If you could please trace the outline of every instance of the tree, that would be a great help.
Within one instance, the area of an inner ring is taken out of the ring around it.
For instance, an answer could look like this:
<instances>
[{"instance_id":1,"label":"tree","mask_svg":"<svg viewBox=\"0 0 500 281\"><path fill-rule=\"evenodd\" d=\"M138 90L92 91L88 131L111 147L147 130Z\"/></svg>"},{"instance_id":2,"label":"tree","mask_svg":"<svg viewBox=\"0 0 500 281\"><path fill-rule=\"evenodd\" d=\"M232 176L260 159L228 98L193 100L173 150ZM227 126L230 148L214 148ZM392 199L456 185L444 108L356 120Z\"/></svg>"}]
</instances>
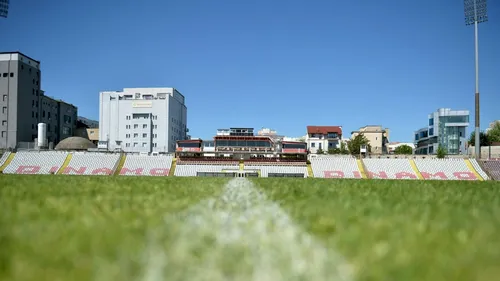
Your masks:
<instances>
[{"instance_id":1,"label":"tree","mask_svg":"<svg viewBox=\"0 0 500 281\"><path fill-rule=\"evenodd\" d=\"M441 158L439 159L445 158L446 155L446 151L443 146L439 145L438 149L437 150L437 158Z\"/></svg>"},{"instance_id":2,"label":"tree","mask_svg":"<svg viewBox=\"0 0 500 281\"><path fill-rule=\"evenodd\" d=\"M489 146L490 144L490 137L486 134L484 132L480 132L480 146ZM469 145L474 146L475 146L475 132L472 132L470 136L469 143Z\"/></svg>"},{"instance_id":3,"label":"tree","mask_svg":"<svg viewBox=\"0 0 500 281\"><path fill-rule=\"evenodd\" d=\"M490 129L487 133L488 138L490 142L500 142L500 121L496 121L498 122L495 122L493 128Z\"/></svg>"},{"instance_id":4,"label":"tree","mask_svg":"<svg viewBox=\"0 0 500 281\"><path fill-rule=\"evenodd\" d=\"M396 154L409 155L413 153L413 149L410 146L406 145L400 145L395 149L394 154Z\"/></svg>"},{"instance_id":5,"label":"tree","mask_svg":"<svg viewBox=\"0 0 500 281\"><path fill-rule=\"evenodd\" d=\"M348 150L345 142L341 142L340 149L340 154L349 154L349 150Z\"/></svg>"},{"instance_id":6,"label":"tree","mask_svg":"<svg viewBox=\"0 0 500 281\"><path fill-rule=\"evenodd\" d=\"M332 149L328 149L328 154L340 154L340 152L341 152L339 148L334 148Z\"/></svg>"},{"instance_id":7,"label":"tree","mask_svg":"<svg viewBox=\"0 0 500 281\"><path fill-rule=\"evenodd\" d=\"M358 155L360 152L361 145L367 145L367 148L368 152L371 152L371 147L369 144L369 140L361 133L348 142L348 148L350 153L354 155Z\"/></svg>"},{"instance_id":8,"label":"tree","mask_svg":"<svg viewBox=\"0 0 500 281\"><path fill-rule=\"evenodd\" d=\"M324 154L324 150L323 152L322 148L318 148L316 153L319 154Z\"/></svg>"}]
</instances>

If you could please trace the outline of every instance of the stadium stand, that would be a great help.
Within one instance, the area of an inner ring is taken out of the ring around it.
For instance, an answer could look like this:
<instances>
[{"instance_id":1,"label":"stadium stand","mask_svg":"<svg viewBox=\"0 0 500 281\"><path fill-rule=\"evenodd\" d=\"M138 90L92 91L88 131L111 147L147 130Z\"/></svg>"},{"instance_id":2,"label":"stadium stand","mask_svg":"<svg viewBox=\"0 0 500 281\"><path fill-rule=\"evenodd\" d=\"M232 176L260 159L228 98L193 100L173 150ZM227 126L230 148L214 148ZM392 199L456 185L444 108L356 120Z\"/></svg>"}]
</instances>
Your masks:
<instances>
[{"instance_id":1,"label":"stadium stand","mask_svg":"<svg viewBox=\"0 0 500 281\"><path fill-rule=\"evenodd\" d=\"M494 180L500 180L500 161L494 161L488 160L483 162L484 167L489 173Z\"/></svg>"},{"instance_id":2,"label":"stadium stand","mask_svg":"<svg viewBox=\"0 0 500 281\"><path fill-rule=\"evenodd\" d=\"M415 159L415 163L417 167L421 173L424 179L435 180L478 180L475 174L471 171L470 171L465 162L464 159L458 158L450 158L446 159Z\"/></svg>"},{"instance_id":3,"label":"stadium stand","mask_svg":"<svg viewBox=\"0 0 500 281\"><path fill-rule=\"evenodd\" d=\"M0 167L5 163L10 155L11 152L9 151L7 151L3 153L1 158L0 159Z\"/></svg>"},{"instance_id":4,"label":"stadium stand","mask_svg":"<svg viewBox=\"0 0 500 281\"><path fill-rule=\"evenodd\" d=\"M124 166L120 169L119 175L136 176L142 175L145 176L168 176L172 164L173 156L171 155L164 156L164 155L155 156L135 155L127 155Z\"/></svg>"},{"instance_id":5,"label":"stadium stand","mask_svg":"<svg viewBox=\"0 0 500 281\"><path fill-rule=\"evenodd\" d=\"M410 164L409 159L363 159L363 161L367 170L368 178L391 179L418 179L418 177L413 169Z\"/></svg>"},{"instance_id":6,"label":"stadium stand","mask_svg":"<svg viewBox=\"0 0 500 281\"><path fill-rule=\"evenodd\" d=\"M55 174L59 169L62 165L68 154L67 152L51 151L18 151L15 155L11 163L4 169L3 173L8 174Z\"/></svg>"},{"instance_id":7,"label":"stadium stand","mask_svg":"<svg viewBox=\"0 0 500 281\"><path fill-rule=\"evenodd\" d=\"M224 170L239 170L239 169L238 165L212 165L206 164L208 165L202 164L177 164L175 171L175 176L187 177L192 176L197 176L198 172L221 172Z\"/></svg>"},{"instance_id":8,"label":"stadium stand","mask_svg":"<svg viewBox=\"0 0 500 281\"><path fill-rule=\"evenodd\" d=\"M361 174L357 165L356 158L349 156L321 156L319 157L311 157L311 167L313 171L314 177L319 178L362 178Z\"/></svg>"},{"instance_id":9,"label":"stadium stand","mask_svg":"<svg viewBox=\"0 0 500 281\"><path fill-rule=\"evenodd\" d=\"M489 178L489 177L484 171L480 165L477 161L477 160L473 158L469 159L469 160L474 168L478 173L484 180L488 180Z\"/></svg>"},{"instance_id":10,"label":"stadium stand","mask_svg":"<svg viewBox=\"0 0 500 281\"><path fill-rule=\"evenodd\" d=\"M307 166L305 165L301 166L295 165L261 165L255 164L251 163L253 164L245 164L245 169L251 169L260 170L260 176L263 177L269 177L269 174L302 174L305 179L308 175Z\"/></svg>"},{"instance_id":11,"label":"stadium stand","mask_svg":"<svg viewBox=\"0 0 500 281\"><path fill-rule=\"evenodd\" d=\"M112 175L120 158L120 154L89 153L87 152L74 152L71 160L67 167L64 169L63 174L81 175Z\"/></svg>"}]
</instances>

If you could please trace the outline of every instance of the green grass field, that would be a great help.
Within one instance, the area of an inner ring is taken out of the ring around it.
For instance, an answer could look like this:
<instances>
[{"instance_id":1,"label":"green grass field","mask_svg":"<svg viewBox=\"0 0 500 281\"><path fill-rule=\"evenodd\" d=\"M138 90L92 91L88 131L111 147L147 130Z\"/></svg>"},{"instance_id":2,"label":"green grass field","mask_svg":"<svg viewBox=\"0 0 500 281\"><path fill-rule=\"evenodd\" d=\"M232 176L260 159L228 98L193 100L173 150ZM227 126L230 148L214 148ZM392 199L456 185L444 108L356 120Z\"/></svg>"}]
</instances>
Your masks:
<instances>
[{"instance_id":1,"label":"green grass field","mask_svg":"<svg viewBox=\"0 0 500 281\"><path fill-rule=\"evenodd\" d=\"M200 219L212 220L207 208L196 209L192 207L223 195L228 179L218 178L90 177L78 176L40 176L0 175L0 280L33 280L42 281L75 280L336 280L319 274L282 278L257 278L252 252L246 248L257 243L281 243L276 237L282 229L261 231L263 225L253 222L240 229L241 245L236 247L233 241L225 246L210 236L209 227L224 227L219 220L200 222ZM414 281L431 280L496 280L500 274L500 182L338 180L326 179L273 179L259 178L251 180L256 189L263 191L269 201L276 202L297 226L328 250L342 256L349 265L353 276L347 280ZM284 257L284 250L271 244L263 244L259 257L271 257L274 270L291 270L286 264L299 257ZM316 255L319 251L308 253L302 247L297 255ZM273 239L267 240L258 233L273 235ZM268 213L254 213L254 219L263 216ZM273 270L262 270L264 265L260 265L260 275ZM287 241L288 234L283 233L283 242ZM196 217L188 217L198 210ZM247 241L250 237L255 237L255 241Z\"/></svg>"}]
</instances>

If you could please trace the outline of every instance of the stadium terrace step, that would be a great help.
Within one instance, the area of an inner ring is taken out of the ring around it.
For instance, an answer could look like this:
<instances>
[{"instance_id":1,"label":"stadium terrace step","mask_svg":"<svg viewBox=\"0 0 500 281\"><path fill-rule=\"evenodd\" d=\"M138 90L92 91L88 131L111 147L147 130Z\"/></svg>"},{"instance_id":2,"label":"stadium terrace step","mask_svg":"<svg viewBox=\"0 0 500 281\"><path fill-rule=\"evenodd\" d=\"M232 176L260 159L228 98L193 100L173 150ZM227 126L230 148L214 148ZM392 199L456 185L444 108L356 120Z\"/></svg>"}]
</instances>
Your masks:
<instances>
[{"instance_id":1,"label":"stadium terrace step","mask_svg":"<svg viewBox=\"0 0 500 281\"><path fill-rule=\"evenodd\" d=\"M412 159L410 159L410 164L412 168L416 175L417 175L418 179L424 179L422 175L418 169L416 165L414 160Z\"/></svg>"},{"instance_id":2,"label":"stadium terrace step","mask_svg":"<svg viewBox=\"0 0 500 281\"><path fill-rule=\"evenodd\" d=\"M367 175L365 167L363 161L361 159L357 159L357 162L356 160L358 167L358 168L361 174L361 176L363 179L367 179L368 178Z\"/></svg>"},{"instance_id":3,"label":"stadium terrace step","mask_svg":"<svg viewBox=\"0 0 500 281\"><path fill-rule=\"evenodd\" d=\"M310 163L308 164L307 165L308 177L313 178L314 178L314 174Z\"/></svg>"},{"instance_id":4,"label":"stadium terrace step","mask_svg":"<svg viewBox=\"0 0 500 281\"><path fill-rule=\"evenodd\" d=\"M464 159L465 162L467 166L472 173L474 173L474 174L478 180L483 181L484 181L484 179L478 172L474 167L470 160L468 159Z\"/></svg>"},{"instance_id":5,"label":"stadium terrace step","mask_svg":"<svg viewBox=\"0 0 500 281\"><path fill-rule=\"evenodd\" d=\"M2 157L0 161L0 172L4 172L3 171L11 162L14 158L16 153L6 152L2 155Z\"/></svg>"},{"instance_id":6,"label":"stadium terrace step","mask_svg":"<svg viewBox=\"0 0 500 281\"><path fill-rule=\"evenodd\" d=\"M63 172L69 164L72 158L72 153L69 153L60 169L58 170L56 174L63 174Z\"/></svg>"},{"instance_id":7,"label":"stadium terrace step","mask_svg":"<svg viewBox=\"0 0 500 281\"><path fill-rule=\"evenodd\" d=\"M115 177L116 175L120 175L120 173L125 163L126 159L126 154L122 154L120 157L118 164L114 172Z\"/></svg>"},{"instance_id":8,"label":"stadium terrace step","mask_svg":"<svg viewBox=\"0 0 500 281\"><path fill-rule=\"evenodd\" d=\"M169 171L169 176L173 176L175 175L175 171L177 164L177 160L178 159L174 158L173 157L171 167Z\"/></svg>"}]
</instances>

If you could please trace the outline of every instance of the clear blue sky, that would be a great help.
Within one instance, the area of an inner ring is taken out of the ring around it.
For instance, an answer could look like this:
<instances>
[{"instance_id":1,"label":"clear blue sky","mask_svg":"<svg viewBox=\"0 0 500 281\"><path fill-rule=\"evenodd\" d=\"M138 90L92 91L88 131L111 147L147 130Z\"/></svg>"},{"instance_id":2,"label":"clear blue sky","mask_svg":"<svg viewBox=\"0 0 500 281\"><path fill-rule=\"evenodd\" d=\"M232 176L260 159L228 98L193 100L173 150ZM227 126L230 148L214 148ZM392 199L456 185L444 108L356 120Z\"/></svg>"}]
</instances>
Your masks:
<instances>
[{"instance_id":1,"label":"clear blue sky","mask_svg":"<svg viewBox=\"0 0 500 281\"><path fill-rule=\"evenodd\" d=\"M463 0L421 0L417 1L361 0L342 1L322 0L158 0L109 0L63 1L11 0L8 19L0 18L0 51L20 51L42 62L42 87L48 95L61 98L78 106L80 116L98 119L98 92L106 90L119 90L125 87L175 87L186 96L188 111L188 126L193 137L211 138L216 129L233 126L270 127L285 135L294 136L305 135L306 125L341 125L346 133L368 124L380 124L391 129L391 141L412 141L413 131L427 125L427 114L440 107L471 110L471 128L474 120L474 70L473 27L464 25ZM489 0L489 22L479 25L482 108L482 128L495 119L500 119L500 3Z\"/></svg>"}]
</instances>

